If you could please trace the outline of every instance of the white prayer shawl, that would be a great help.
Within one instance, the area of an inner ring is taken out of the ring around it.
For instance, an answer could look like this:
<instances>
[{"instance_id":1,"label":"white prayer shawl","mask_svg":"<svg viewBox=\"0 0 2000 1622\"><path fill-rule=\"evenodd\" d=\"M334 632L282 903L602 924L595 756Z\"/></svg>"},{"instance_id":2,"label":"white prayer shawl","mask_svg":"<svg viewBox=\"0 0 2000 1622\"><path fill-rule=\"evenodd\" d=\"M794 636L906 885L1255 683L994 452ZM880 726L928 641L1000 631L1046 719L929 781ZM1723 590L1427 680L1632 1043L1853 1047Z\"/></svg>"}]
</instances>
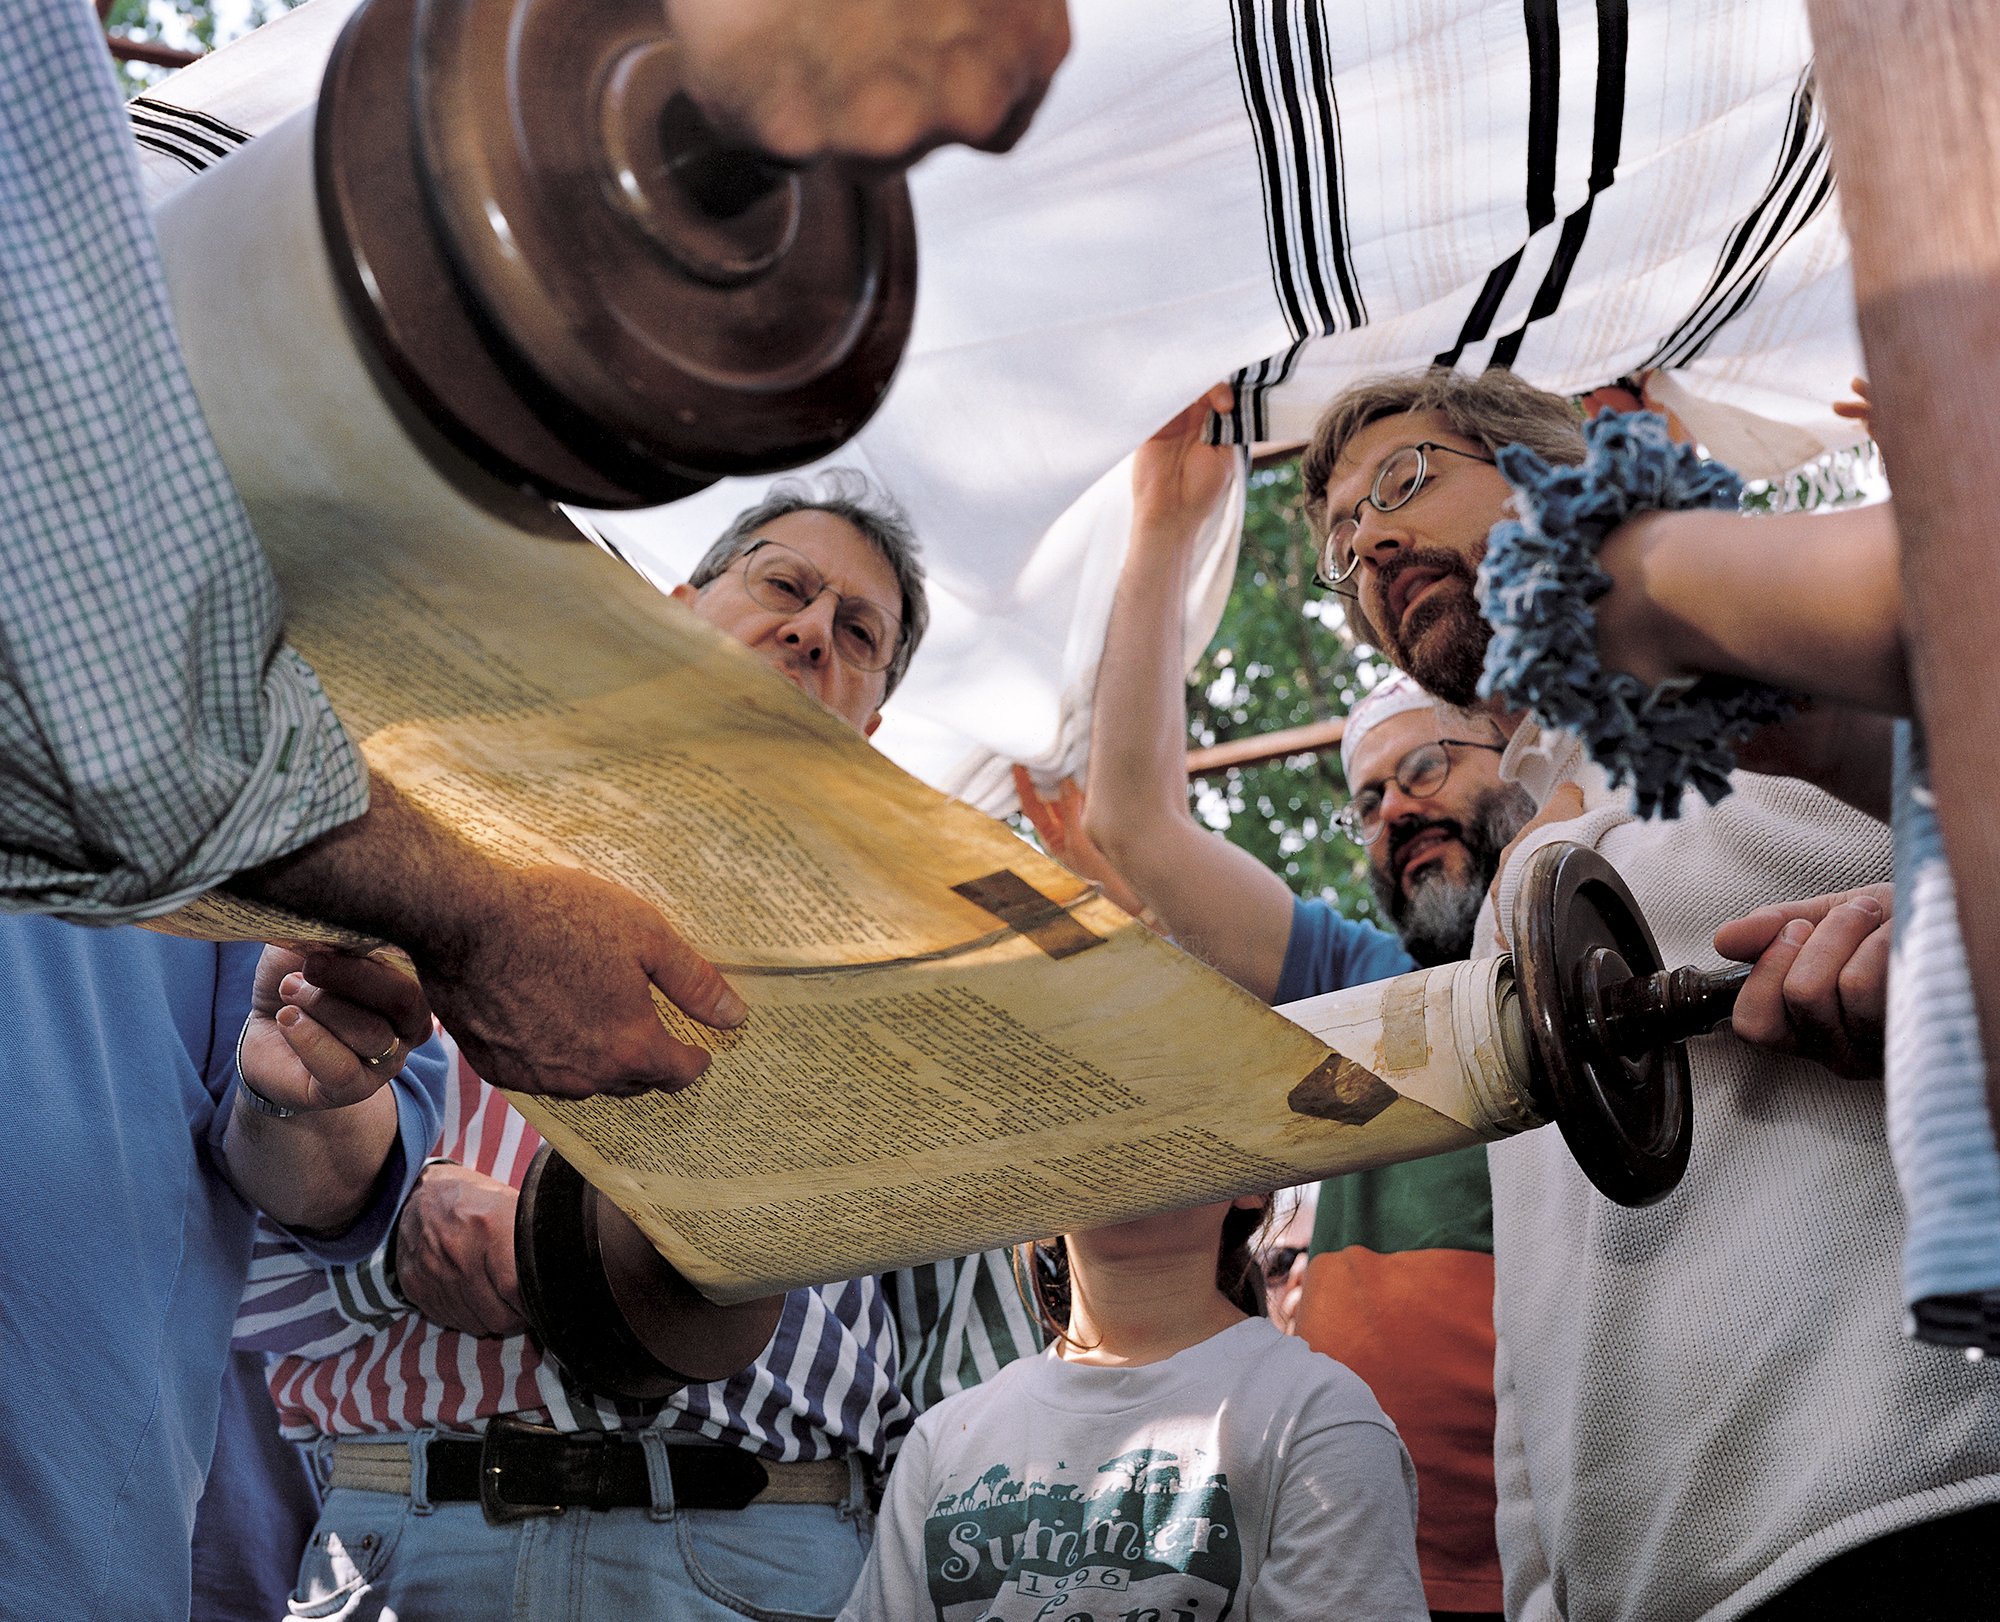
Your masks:
<instances>
[{"instance_id":1,"label":"white prayer shawl","mask_svg":"<svg viewBox=\"0 0 2000 1622\"><path fill-rule=\"evenodd\" d=\"M1804 8L1790 0L1597 0L1596 4L1478 0L1072 0L1075 45L1031 131L1012 155L940 151L911 176L921 241L920 297L908 354L880 413L835 461L867 469L907 508L926 546L934 626L876 741L916 774L995 812L1012 806L1009 761L1052 777L1082 767L1094 676L1122 552L1128 499L1121 462L1144 437L1217 379L1233 379L1238 402L1221 431L1246 442L1303 439L1323 401L1357 376L1444 359L1467 370L1503 363L1548 387L1578 392L1643 368L1667 368L1666 394L1713 450L1751 473L1774 473L1857 437L1829 408L1860 367L1847 260L1812 79ZM348 0L314 0L134 104L156 201L216 154L308 101ZM735 479L667 509L598 519L622 550L663 581L682 577L715 534L769 482ZM1239 522L1233 508L1207 535L1193 580L1185 652L1195 658L1221 614Z\"/></svg>"}]
</instances>

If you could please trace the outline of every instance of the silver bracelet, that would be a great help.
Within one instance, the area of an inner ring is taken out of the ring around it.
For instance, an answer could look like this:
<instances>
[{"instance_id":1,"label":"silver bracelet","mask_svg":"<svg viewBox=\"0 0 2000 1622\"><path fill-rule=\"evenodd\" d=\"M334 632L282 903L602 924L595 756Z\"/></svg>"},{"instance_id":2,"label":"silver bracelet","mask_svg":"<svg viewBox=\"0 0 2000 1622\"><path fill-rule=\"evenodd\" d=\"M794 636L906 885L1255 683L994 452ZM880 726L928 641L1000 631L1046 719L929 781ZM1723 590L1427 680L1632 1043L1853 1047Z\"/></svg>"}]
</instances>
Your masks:
<instances>
[{"instance_id":1,"label":"silver bracelet","mask_svg":"<svg viewBox=\"0 0 2000 1622\"><path fill-rule=\"evenodd\" d=\"M239 1090L245 1104L253 1111L274 1119L294 1118L307 1112L301 1109L281 1104L261 1093L248 1081L243 1064L243 1044L248 1028L247 1018L236 1041L235 1056Z\"/></svg>"}]
</instances>

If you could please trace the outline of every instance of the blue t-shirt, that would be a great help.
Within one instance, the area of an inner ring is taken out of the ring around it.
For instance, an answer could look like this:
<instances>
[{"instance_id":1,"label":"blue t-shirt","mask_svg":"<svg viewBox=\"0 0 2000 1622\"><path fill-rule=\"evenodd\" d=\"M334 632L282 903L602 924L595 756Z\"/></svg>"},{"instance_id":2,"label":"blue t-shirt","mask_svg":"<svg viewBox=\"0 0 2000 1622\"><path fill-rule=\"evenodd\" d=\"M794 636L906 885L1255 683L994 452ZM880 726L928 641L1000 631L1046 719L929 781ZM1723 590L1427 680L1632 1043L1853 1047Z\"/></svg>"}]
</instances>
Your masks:
<instances>
[{"instance_id":1,"label":"blue t-shirt","mask_svg":"<svg viewBox=\"0 0 2000 1622\"><path fill-rule=\"evenodd\" d=\"M1372 924L1348 920L1324 901L1295 898L1291 932L1274 1002L1287 1003L1414 971L1420 967L1394 936Z\"/></svg>"},{"instance_id":2,"label":"blue t-shirt","mask_svg":"<svg viewBox=\"0 0 2000 1622\"><path fill-rule=\"evenodd\" d=\"M95 931L43 917L0 915L0 1006L5 1008L0 1114L14 1160L0 1193L0 1616L183 1620L188 1614L191 1528L212 1448L233 1321L252 1247L253 1210L223 1177L215 1159L236 1083L234 1044L247 1008L259 947L186 941L133 928ZM440 1124L446 1059L433 1041L395 1082L400 1134L368 1212L337 1242L303 1241L332 1261L364 1256L379 1243Z\"/></svg>"}]
</instances>

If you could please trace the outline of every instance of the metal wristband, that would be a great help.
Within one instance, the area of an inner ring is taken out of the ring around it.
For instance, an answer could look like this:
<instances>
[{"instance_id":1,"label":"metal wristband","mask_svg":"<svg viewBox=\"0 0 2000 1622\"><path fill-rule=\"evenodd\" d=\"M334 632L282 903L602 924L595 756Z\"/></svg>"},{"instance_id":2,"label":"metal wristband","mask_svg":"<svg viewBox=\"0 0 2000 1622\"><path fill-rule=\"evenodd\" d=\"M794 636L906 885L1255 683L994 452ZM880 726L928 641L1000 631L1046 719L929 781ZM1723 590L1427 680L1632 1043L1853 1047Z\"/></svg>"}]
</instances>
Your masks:
<instances>
[{"instance_id":1,"label":"metal wristband","mask_svg":"<svg viewBox=\"0 0 2000 1622\"><path fill-rule=\"evenodd\" d=\"M243 1068L243 1043L248 1027L247 1018L237 1038L235 1053L238 1087L244 1103L255 1112L276 1119L288 1119L308 1112L297 1108L278 1103L260 1092L249 1082Z\"/></svg>"}]
</instances>

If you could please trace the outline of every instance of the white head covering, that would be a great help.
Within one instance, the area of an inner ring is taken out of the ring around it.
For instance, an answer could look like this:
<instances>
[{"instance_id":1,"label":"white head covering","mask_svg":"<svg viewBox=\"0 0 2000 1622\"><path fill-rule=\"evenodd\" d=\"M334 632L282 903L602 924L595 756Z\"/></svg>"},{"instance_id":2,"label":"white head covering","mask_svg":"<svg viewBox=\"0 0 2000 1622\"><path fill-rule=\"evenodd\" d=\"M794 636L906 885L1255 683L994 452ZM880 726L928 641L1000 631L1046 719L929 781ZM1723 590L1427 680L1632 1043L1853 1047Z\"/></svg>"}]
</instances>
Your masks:
<instances>
[{"instance_id":1,"label":"white head covering","mask_svg":"<svg viewBox=\"0 0 2000 1622\"><path fill-rule=\"evenodd\" d=\"M1366 736L1374 727L1396 715L1419 708L1435 710L1437 701L1405 672L1396 671L1369 691L1349 712L1341 741L1341 760L1344 775L1352 782L1354 756Z\"/></svg>"}]
</instances>

